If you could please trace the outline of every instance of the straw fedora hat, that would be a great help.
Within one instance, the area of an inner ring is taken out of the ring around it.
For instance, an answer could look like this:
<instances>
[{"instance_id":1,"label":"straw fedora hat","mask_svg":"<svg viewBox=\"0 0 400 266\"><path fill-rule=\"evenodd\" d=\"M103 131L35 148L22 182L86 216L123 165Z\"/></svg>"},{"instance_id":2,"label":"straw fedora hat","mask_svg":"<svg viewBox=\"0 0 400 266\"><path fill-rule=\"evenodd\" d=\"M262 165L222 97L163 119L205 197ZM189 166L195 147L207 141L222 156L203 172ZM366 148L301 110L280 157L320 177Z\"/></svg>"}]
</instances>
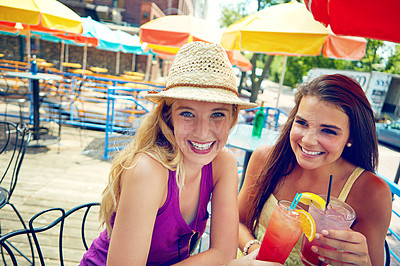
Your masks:
<instances>
[{"instance_id":1,"label":"straw fedora hat","mask_svg":"<svg viewBox=\"0 0 400 266\"><path fill-rule=\"evenodd\" d=\"M237 89L237 83L235 74L225 51L221 45L208 43L199 41L186 44L179 49L167 78L166 88L162 92L150 91L144 97L153 102L157 103L163 98L183 99L210 102L232 104L237 105L239 109L247 109L256 107L256 103L245 102L240 99Z\"/></svg>"}]
</instances>

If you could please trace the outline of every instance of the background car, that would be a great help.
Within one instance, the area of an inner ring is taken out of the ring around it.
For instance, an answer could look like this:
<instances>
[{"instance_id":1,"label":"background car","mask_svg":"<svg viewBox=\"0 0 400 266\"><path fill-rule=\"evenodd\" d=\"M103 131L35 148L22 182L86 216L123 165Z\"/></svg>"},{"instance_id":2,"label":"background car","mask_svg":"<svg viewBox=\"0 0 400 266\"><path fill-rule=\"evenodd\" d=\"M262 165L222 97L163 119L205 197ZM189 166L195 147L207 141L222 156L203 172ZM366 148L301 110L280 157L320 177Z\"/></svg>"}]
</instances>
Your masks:
<instances>
[{"instance_id":1,"label":"background car","mask_svg":"<svg viewBox=\"0 0 400 266\"><path fill-rule=\"evenodd\" d=\"M387 123L376 123L377 134L378 136L378 141L394 146L400 149L400 120L396 121L394 121Z\"/></svg>"}]
</instances>

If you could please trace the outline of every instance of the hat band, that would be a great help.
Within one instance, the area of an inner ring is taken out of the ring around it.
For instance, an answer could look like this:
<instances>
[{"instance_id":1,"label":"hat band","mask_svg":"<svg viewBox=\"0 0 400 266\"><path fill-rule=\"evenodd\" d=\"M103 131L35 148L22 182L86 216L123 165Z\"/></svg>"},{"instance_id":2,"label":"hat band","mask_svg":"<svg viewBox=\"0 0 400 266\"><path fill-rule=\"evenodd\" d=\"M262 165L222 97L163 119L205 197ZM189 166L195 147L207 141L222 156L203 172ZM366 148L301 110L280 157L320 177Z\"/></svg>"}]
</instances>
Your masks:
<instances>
[{"instance_id":1,"label":"hat band","mask_svg":"<svg viewBox=\"0 0 400 266\"><path fill-rule=\"evenodd\" d=\"M213 85L202 85L198 84L182 83L178 83L167 86L164 90L165 91L166 91L172 88L177 87L187 87L204 88L214 88L227 90L234 93L238 96L239 96L238 92L234 89L225 86Z\"/></svg>"}]
</instances>

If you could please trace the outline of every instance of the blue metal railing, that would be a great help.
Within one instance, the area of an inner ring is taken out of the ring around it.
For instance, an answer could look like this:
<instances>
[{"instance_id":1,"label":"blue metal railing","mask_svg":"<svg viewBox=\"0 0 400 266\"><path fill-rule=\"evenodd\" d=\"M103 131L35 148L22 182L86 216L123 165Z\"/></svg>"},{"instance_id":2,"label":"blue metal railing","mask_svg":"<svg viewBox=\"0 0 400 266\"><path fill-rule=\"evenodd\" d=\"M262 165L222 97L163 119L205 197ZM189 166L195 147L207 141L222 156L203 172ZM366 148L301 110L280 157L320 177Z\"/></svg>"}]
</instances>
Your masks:
<instances>
[{"instance_id":1,"label":"blue metal railing","mask_svg":"<svg viewBox=\"0 0 400 266\"><path fill-rule=\"evenodd\" d=\"M132 140L129 138L122 138L124 137L135 135L136 129L130 125L126 127L117 126L116 120L118 117L126 120L139 118L149 112L149 108L144 105L150 103L139 97L141 96L134 97L132 93L138 93L144 91L148 91L152 89L131 88L114 86L109 86L107 96L107 115L105 127L105 135L104 154L102 158L109 159L111 151L117 151L123 149ZM130 101L135 111L130 114L122 113L116 109L116 106L119 101Z\"/></svg>"},{"instance_id":2,"label":"blue metal railing","mask_svg":"<svg viewBox=\"0 0 400 266\"><path fill-rule=\"evenodd\" d=\"M383 179L389 186L394 197L395 194L397 196L395 197L400 197L400 186L392 181L383 176L378 173L376 174ZM394 236L397 240L398 241L400 241L400 237L399 234L394 231L393 228L389 227L389 233ZM392 249L389 249L390 254L400 263L400 257L397 253L396 255ZM392 209L393 214L400 218L400 215L396 210Z\"/></svg>"}]
</instances>

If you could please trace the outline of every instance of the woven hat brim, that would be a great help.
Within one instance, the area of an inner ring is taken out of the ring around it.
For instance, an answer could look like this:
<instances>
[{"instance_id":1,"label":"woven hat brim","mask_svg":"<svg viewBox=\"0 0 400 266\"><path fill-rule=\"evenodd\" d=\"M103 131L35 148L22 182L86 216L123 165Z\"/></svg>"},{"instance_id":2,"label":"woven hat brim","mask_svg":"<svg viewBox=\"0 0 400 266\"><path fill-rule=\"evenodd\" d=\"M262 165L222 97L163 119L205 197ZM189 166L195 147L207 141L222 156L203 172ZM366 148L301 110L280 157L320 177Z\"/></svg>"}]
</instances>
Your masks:
<instances>
[{"instance_id":1,"label":"woven hat brim","mask_svg":"<svg viewBox=\"0 0 400 266\"><path fill-rule=\"evenodd\" d=\"M207 88L180 87L176 87L157 93L149 93L143 96L144 98L157 104L162 98L182 99L199 101L220 103L233 104L237 105L239 109L248 109L252 108L257 107L257 104L243 101L234 93L226 90L217 88L213 89Z\"/></svg>"}]
</instances>

